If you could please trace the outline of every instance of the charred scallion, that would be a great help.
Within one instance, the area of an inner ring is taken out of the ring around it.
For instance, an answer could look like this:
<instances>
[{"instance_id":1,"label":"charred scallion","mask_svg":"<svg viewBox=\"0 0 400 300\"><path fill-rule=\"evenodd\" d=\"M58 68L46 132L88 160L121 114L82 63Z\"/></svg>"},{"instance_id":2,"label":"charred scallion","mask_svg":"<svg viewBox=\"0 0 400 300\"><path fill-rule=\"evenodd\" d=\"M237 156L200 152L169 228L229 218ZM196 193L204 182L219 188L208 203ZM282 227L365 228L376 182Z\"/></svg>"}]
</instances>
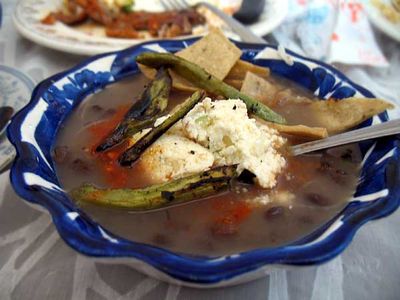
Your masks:
<instances>
[{"instance_id":1,"label":"charred scallion","mask_svg":"<svg viewBox=\"0 0 400 300\"><path fill-rule=\"evenodd\" d=\"M137 133L144 129L152 126L157 118L159 116L164 112L167 107L171 86L171 78L167 70L162 67L158 71L156 77L146 88L139 99L130 109L126 114L123 119L113 132L96 148L96 152L102 152L120 143L128 137Z\"/></svg>"},{"instance_id":2,"label":"charred scallion","mask_svg":"<svg viewBox=\"0 0 400 300\"><path fill-rule=\"evenodd\" d=\"M148 210L176 204L210 196L226 190L229 188L232 179L236 177L236 166L225 166L219 167L193 175L171 181L166 183L155 185L141 189L100 189L88 184L82 186L72 191L71 195L77 202L87 202L99 205L124 209L135 210Z\"/></svg>"},{"instance_id":3,"label":"charred scallion","mask_svg":"<svg viewBox=\"0 0 400 300\"><path fill-rule=\"evenodd\" d=\"M170 68L178 74L188 80L195 85L211 93L233 99L240 99L246 104L247 108L250 112L267 121L278 123L286 123L284 118L263 104L251 97L242 93L236 89L210 74L200 67L182 58L169 53L149 53L141 53L136 60L139 63L150 67L157 68L163 67Z\"/></svg>"},{"instance_id":4,"label":"charred scallion","mask_svg":"<svg viewBox=\"0 0 400 300\"><path fill-rule=\"evenodd\" d=\"M119 159L119 163L123 166L128 166L132 165L147 148L178 121L186 115L198 102L204 98L205 92L203 91L198 91L193 94L181 104L177 106L168 118L158 126L153 128L146 134L142 137L132 146L128 149L121 155Z\"/></svg>"}]
</instances>

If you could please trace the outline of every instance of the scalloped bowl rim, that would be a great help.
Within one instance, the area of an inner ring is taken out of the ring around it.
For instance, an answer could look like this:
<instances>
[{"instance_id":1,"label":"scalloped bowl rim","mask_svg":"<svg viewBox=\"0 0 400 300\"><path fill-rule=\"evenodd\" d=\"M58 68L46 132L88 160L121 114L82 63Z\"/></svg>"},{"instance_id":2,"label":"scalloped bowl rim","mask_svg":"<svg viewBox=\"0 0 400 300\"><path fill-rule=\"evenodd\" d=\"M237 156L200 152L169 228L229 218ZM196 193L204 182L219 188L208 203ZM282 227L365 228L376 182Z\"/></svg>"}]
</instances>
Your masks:
<instances>
[{"instance_id":1,"label":"scalloped bowl rim","mask_svg":"<svg viewBox=\"0 0 400 300\"><path fill-rule=\"evenodd\" d=\"M358 228L368 221L383 217L391 213L399 207L400 188L391 187L390 193L367 205L358 208L357 202L350 202L343 211L349 210L350 214L342 223L341 227L324 236L325 229L338 221L339 214L321 228L319 233L306 243L301 242L275 248L260 248L237 254L219 257L194 256L176 253L162 248L130 241L119 237L98 226L105 240L91 239L87 232L82 232L82 228L91 229L94 223L89 219L84 219L85 215L70 202L75 211L80 213L81 220L77 227L67 228L65 223L70 221L65 218L66 209L64 204L50 201L48 194L52 192L40 185L28 186L23 179L23 171L26 166L23 162L26 148L20 136L22 123L30 112L35 108L39 100L52 84L85 67L89 64L107 57L128 55L141 47L158 44L173 50L177 50L188 44L194 42L197 38L173 41L169 40L149 41L123 50L97 55L87 59L70 69L52 76L44 80L34 89L30 102L13 117L12 122L8 129L8 137L17 150L17 154L10 175L11 182L17 194L30 203L38 204L48 210L60 235L67 244L79 252L89 256L105 258L122 258L133 262L132 257L148 266L138 268L149 274L153 272L144 270L148 267L173 280L187 285L198 286L214 286L224 282L234 281L240 277L245 277L254 272L263 270L267 267L312 265L322 263L340 254L349 244ZM326 70L358 92L367 97L374 97L368 90L354 83L338 70L322 62L304 57L287 50L287 52L292 58L307 62L313 63ZM263 49L277 49L269 45L253 44L234 42L239 48L243 49L252 55L251 51L258 54ZM393 175L399 177L399 144L395 143L392 157L388 157ZM387 121L387 113L380 115L382 121ZM52 139L50 148L54 145ZM59 182L56 177L55 185Z\"/></svg>"}]
</instances>

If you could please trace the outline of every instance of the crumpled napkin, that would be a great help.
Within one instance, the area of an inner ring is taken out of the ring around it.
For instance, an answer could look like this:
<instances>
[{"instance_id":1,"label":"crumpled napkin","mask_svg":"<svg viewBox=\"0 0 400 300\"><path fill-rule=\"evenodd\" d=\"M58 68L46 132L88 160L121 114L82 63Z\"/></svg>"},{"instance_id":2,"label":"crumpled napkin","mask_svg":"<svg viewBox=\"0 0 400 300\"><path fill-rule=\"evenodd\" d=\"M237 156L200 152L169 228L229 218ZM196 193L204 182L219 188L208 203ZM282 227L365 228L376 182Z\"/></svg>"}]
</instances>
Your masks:
<instances>
[{"instance_id":1,"label":"crumpled napkin","mask_svg":"<svg viewBox=\"0 0 400 300\"><path fill-rule=\"evenodd\" d=\"M353 0L289 0L289 12L285 22L274 31L274 35L281 45L287 48L306 56L332 63L338 63L358 65L366 65L380 67L388 67L388 62L379 47L376 41L370 24L361 1Z\"/></svg>"}]
</instances>

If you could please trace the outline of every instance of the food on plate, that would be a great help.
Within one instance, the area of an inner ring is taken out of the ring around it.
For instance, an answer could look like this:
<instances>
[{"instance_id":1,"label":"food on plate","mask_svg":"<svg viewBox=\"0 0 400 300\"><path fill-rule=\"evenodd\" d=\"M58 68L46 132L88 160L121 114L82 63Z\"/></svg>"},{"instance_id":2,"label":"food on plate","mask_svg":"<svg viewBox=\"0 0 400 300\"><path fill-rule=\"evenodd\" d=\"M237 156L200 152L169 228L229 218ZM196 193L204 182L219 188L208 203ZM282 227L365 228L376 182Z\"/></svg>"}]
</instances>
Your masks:
<instances>
[{"instance_id":1,"label":"food on plate","mask_svg":"<svg viewBox=\"0 0 400 300\"><path fill-rule=\"evenodd\" d=\"M123 120L119 125L96 149L96 151L103 151L121 142L129 136L133 136L141 131L154 125L158 116L166 110L171 87L171 77L165 68L160 68L154 80L149 84L141 95L139 100L136 100L130 110L128 111Z\"/></svg>"},{"instance_id":2,"label":"food on plate","mask_svg":"<svg viewBox=\"0 0 400 300\"><path fill-rule=\"evenodd\" d=\"M260 66L238 59L242 51L229 41L219 29L215 28L211 28L208 35L194 43L189 47L175 53L176 55L184 58L189 61L194 63L219 79L231 84L233 83L235 88L240 89L247 71L249 71L261 76L268 76L269 72L268 68ZM170 71L174 87L180 90L189 91L195 91L196 87L189 81L172 71ZM148 78L153 79L156 73L155 69L139 64L140 71ZM208 59L198 57L208 57ZM207 44L203 43L206 39ZM204 49L207 53L201 50Z\"/></svg>"},{"instance_id":3,"label":"food on plate","mask_svg":"<svg viewBox=\"0 0 400 300\"><path fill-rule=\"evenodd\" d=\"M285 123L285 119L262 103L257 101L251 97L242 93L233 87L225 83L197 65L171 53L149 53L141 53L137 58L137 62L144 65L154 68L158 68L162 66L167 66L179 75L192 82L198 87L203 89L210 93L223 96L232 99L237 99L239 98L246 103L247 109L251 112L256 114L261 118L265 120L280 123Z\"/></svg>"},{"instance_id":4,"label":"food on plate","mask_svg":"<svg viewBox=\"0 0 400 300\"><path fill-rule=\"evenodd\" d=\"M274 97L277 92L277 87L273 84L259 76L250 71L245 73L245 75L240 91L245 94L253 97L260 101L269 105L273 105Z\"/></svg>"},{"instance_id":5,"label":"food on plate","mask_svg":"<svg viewBox=\"0 0 400 300\"><path fill-rule=\"evenodd\" d=\"M304 139L307 140L313 140L322 139L328 137L328 132L326 128L318 127L311 127L303 125L287 125L268 122L268 126L273 128L277 130L277 131L281 133L299 137Z\"/></svg>"},{"instance_id":6,"label":"food on plate","mask_svg":"<svg viewBox=\"0 0 400 300\"><path fill-rule=\"evenodd\" d=\"M119 163L123 166L129 166L133 164L146 149L164 133L174 125L178 121L186 115L195 105L198 102L203 98L205 93L202 91L198 91L194 93L182 103L176 106L173 112L159 124L155 124L148 132L141 137L131 146L123 152L119 159Z\"/></svg>"},{"instance_id":7,"label":"food on plate","mask_svg":"<svg viewBox=\"0 0 400 300\"><path fill-rule=\"evenodd\" d=\"M143 53L135 58L146 71L113 84L84 100L73 112L60 130L53 154L60 182L83 211L109 230L123 237L181 252L200 255L224 255L262 247L272 247L298 240L328 221L344 208L356 190L362 156L357 145L349 145L306 155L292 156L290 152L291 145L328 136L356 126L368 118L393 106L380 99L351 98L340 100L321 100L299 86L273 74L270 70L241 60L235 45L217 33L213 32L176 55L169 53ZM208 67L209 61L218 62L197 57L206 53L210 56L224 43L223 49L232 54L220 56L221 69ZM185 79L192 89L175 83ZM227 83L235 79L241 92Z\"/></svg>"},{"instance_id":8,"label":"food on plate","mask_svg":"<svg viewBox=\"0 0 400 300\"><path fill-rule=\"evenodd\" d=\"M400 23L400 1L398 0L391 0L391 3L387 3L387 1L379 0L372 0L371 2L373 6L375 6L388 21L395 24Z\"/></svg>"},{"instance_id":9,"label":"food on plate","mask_svg":"<svg viewBox=\"0 0 400 300\"><path fill-rule=\"evenodd\" d=\"M325 101L314 101L301 95L295 95L290 91L285 90L279 91L281 87L262 78L250 72L247 72L241 90L242 93L249 95L273 108L279 113L283 106L286 114L291 114L291 123L281 127L278 123L271 126L284 133L296 134L311 138L323 138L328 135L339 133L349 129L378 114L383 112L387 109L393 108L393 105L381 99L373 99L352 97L340 100L332 99ZM302 123L304 117L298 113L304 111L309 115L306 123Z\"/></svg>"},{"instance_id":10,"label":"food on plate","mask_svg":"<svg viewBox=\"0 0 400 300\"><path fill-rule=\"evenodd\" d=\"M331 99L324 101L313 102L307 105L311 113L315 112L315 122L318 124L325 123L325 127L330 135L342 132L351 128L376 115L394 107L393 105L381 99L358 98L352 97L340 100Z\"/></svg>"},{"instance_id":11,"label":"food on plate","mask_svg":"<svg viewBox=\"0 0 400 300\"><path fill-rule=\"evenodd\" d=\"M190 46L176 53L176 55L197 65L202 66L205 71L221 80L224 79L239 59L241 55L241 50L232 43L230 43L220 30L213 30L212 33L199 40Z\"/></svg>"},{"instance_id":12,"label":"food on plate","mask_svg":"<svg viewBox=\"0 0 400 300\"><path fill-rule=\"evenodd\" d=\"M150 182L155 183L167 182L175 178L179 178L204 171L210 169L214 164L214 157L210 150L184 136L181 131L180 124L177 124L174 129L169 131L158 139L147 151L145 151L138 162L140 170L149 177ZM185 159L180 158L185 157Z\"/></svg>"},{"instance_id":13,"label":"food on plate","mask_svg":"<svg viewBox=\"0 0 400 300\"><path fill-rule=\"evenodd\" d=\"M268 68L255 65L246 61L242 60L238 60L234 65L230 71L227 76L227 78L233 79L244 80L248 73L249 73L264 77L264 78L269 76L270 72Z\"/></svg>"},{"instance_id":14,"label":"food on plate","mask_svg":"<svg viewBox=\"0 0 400 300\"><path fill-rule=\"evenodd\" d=\"M88 184L82 186L72 191L72 196L77 201L93 202L97 205L101 205L129 209L143 210L154 209L173 204L209 196L228 189L230 182L236 175L236 170L235 166L222 166L185 177L174 180L163 184L155 185L141 189L100 189Z\"/></svg>"},{"instance_id":15,"label":"food on plate","mask_svg":"<svg viewBox=\"0 0 400 300\"><path fill-rule=\"evenodd\" d=\"M263 188L271 188L275 186L277 174L279 174L284 167L286 162L283 156L279 153L279 149L285 144L285 139L279 136L275 130L263 124L257 124L256 120L248 117L248 110L245 103L241 99L218 100L213 101L209 98L207 98L195 106L182 120L182 129L185 136L203 146L214 154L214 164L218 166L231 165L238 165L238 174L245 170L250 171L254 176L255 181Z\"/></svg>"},{"instance_id":16,"label":"food on plate","mask_svg":"<svg viewBox=\"0 0 400 300\"><path fill-rule=\"evenodd\" d=\"M61 9L56 12L52 12L42 19L42 23L51 25L58 21L73 26L82 24L84 22L93 22L104 26L106 35L110 37L123 38L144 38L148 32L152 37L169 38L184 35L190 35L194 26L205 24L205 18L194 9L190 9L161 12L134 11L134 0L116 0L112 1L106 0L64 0Z\"/></svg>"}]
</instances>

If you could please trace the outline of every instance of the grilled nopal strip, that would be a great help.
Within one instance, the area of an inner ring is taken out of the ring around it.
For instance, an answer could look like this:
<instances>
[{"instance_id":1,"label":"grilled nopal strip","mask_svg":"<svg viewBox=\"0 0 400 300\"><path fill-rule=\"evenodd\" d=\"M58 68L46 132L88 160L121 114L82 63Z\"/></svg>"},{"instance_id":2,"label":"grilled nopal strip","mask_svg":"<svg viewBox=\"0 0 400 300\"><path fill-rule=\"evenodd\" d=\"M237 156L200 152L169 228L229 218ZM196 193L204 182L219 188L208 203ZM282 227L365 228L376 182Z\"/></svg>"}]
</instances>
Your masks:
<instances>
[{"instance_id":1,"label":"grilled nopal strip","mask_svg":"<svg viewBox=\"0 0 400 300\"><path fill-rule=\"evenodd\" d=\"M213 195L226 190L229 188L231 180L237 176L236 170L237 166L225 166L219 167L193 175L174 180L166 183L155 185L141 189L98 189L92 185L86 184L76 189L72 190L71 195L77 202L87 202L100 205L124 209L137 210L147 210L160 208L166 206L189 201Z\"/></svg>"},{"instance_id":2,"label":"grilled nopal strip","mask_svg":"<svg viewBox=\"0 0 400 300\"><path fill-rule=\"evenodd\" d=\"M128 149L119 157L119 161L120 165L124 166L128 166L132 165L147 148L178 121L186 115L205 95L205 91L197 91L182 103L176 107L170 116L163 122L158 126L153 128L146 134L142 137L132 146Z\"/></svg>"},{"instance_id":3,"label":"grilled nopal strip","mask_svg":"<svg viewBox=\"0 0 400 300\"><path fill-rule=\"evenodd\" d=\"M134 104L126 114L121 122L115 129L96 149L97 152L101 152L118 144L128 137L133 135L144 129L152 126L158 117L166 110L168 103L168 98L170 93L172 81L168 72L165 68L161 67L157 72L156 78L149 84L141 95L140 99Z\"/></svg>"},{"instance_id":4,"label":"grilled nopal strip","mask_svg":"<svg viewBox=\"0 0 400 300\"><path fill-rule=\"evenodd\" d=\"M163 67L170 68L178 74L188 80L195 85L211 93L233 99L239 98L246 104L247 108L250 112L267 121L284 124L286 122L284 118L272 110L270 108L251 97L242 93L235 88L227 84L210 74L200 67L182 58L169 53L151 53L149 52L140 54L136 59L137 62L144 65L155 68Z\"/></svg>"}]
</instances>

